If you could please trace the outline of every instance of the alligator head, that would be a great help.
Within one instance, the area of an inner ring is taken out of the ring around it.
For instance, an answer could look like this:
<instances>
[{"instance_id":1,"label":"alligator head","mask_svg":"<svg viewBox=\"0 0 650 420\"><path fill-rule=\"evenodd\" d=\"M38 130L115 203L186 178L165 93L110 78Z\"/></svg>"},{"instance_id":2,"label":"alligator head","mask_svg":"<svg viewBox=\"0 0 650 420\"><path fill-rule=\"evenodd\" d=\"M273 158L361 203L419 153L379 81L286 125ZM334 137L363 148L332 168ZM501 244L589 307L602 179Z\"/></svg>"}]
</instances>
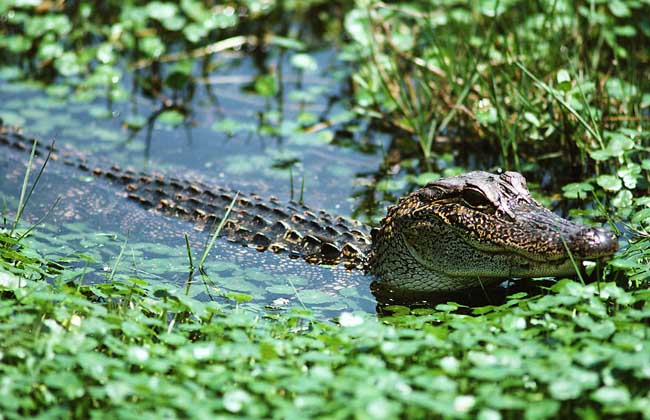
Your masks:
<instances>
[{"instance_id":1,"label":"alligator head","mask_svg":"<svg viewBox=\"0 0 650 420\"><path fill-rule=\"evenodd\" d=\"M537 277L570 275L576 273L569 252L576 263L613 254L618 249L617 238L607 230L580 225L564 219L545 208L532 198L522 175L514 172L506 172L500 175L478 171L433 182L409 195L390 208L380 227L373 235L373 251L369 265L370 271L378 277L379 281L391 287L413 291L429 292L458 290L515 277Z\"/></svg>"}]
</instances>

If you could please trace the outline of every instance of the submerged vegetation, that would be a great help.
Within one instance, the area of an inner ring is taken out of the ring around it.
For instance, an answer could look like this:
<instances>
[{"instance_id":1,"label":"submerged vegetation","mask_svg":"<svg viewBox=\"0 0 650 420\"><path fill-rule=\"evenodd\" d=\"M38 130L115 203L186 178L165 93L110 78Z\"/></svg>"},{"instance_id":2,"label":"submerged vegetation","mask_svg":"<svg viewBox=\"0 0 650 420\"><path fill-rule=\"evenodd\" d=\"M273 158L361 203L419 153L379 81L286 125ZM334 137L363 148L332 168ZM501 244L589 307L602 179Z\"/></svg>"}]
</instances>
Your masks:
<instances>
[{"instance_id":1,"label":"submerged vegetation","mask_svg":"<svg viewBox=\"0 0 650 420\"><path fill-rule=\"evenodd\" d=\"M0 419L41 415L60 417L206 417L211 415L286 418L540 418L622 416L650 418L649 260L650 186L650 4L646 1L501 1L414 3L292 1L182 2L61 2L0 0L0 80L83 103L93 118L116 120L130 139L145 131L148 154L155 124L163 124L166 131L204 125L225 142L254 134L291 151L326 145L323 155L339 150L382 154L376 173L357 175L356 217L375 221L398 195L439 177L477 168L518 170L527 176L538 199L590 224L605 224L620 233L624 250L594 272L595 283L561 279L537 295L514 293L502 304L470 308L451 302L418 309L395 305L383 307L379 317L344 307L335 319L323 320L303 306L279 311L249 302L250 294L225 293L226 301L198 300L184 288L125 273L116 276L122 251L100 281L87 281L93 259L85 254L49 259L31 238L35 231L19 220L30 204L32 179L26 175L22 191L3 191L0 251ZM212 77L248 58L255 70L241 77L218 80L223 85L237 80L255 115L224 113ZM23 125L40 119L43 134L53 130L46 113L17 104L1 89L0 121ZM327 112L310 109L323 92L320 86L305 86L301 77L319 68L346 86L328 97ZM290 173L291 194L309 197L311 184L294 176L301 159L280 153L266 174ZM328 172L335 182L351 182L343 164ZM262 156L241 156L259 177ZM318 58L324 49L337 58L325 68ZM116 134L97 126L97 137L113 141ZM294 282L274 289L298 294ZM233 159L220 162L239 173ZM149 100L147 114L142 112L141 98ZM93 131L71 134L86 138Z\"/></svg>"}]
</instances>

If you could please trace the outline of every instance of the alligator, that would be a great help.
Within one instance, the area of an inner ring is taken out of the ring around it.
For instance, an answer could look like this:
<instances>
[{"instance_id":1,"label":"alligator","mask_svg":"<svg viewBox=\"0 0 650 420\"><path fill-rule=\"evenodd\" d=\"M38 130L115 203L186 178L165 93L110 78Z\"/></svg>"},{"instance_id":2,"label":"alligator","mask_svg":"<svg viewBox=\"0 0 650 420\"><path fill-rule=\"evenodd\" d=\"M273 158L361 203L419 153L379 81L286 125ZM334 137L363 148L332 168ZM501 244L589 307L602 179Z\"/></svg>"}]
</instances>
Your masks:
<instances>
[{"instance_id":1,"label":"alligator","mask_svg":"<svg viewBox=\"0 0 650 420\"><path fill-rule=\"evenodd\" d=\"M477 171L434 181L408 195L389 208L379 226L372 229L355 221L313 209L294 201L284 203L275 197L263 198L256 194L242 194L226 188L212 186L200 181L181 179L120 168L117 164L109 168L97 167L76 152L43 145L15 128L0 127L0 144L29 152L34 147L35 155L59 161L99 177L104 177L121 186L126 197L153 211L190 220L203 229L222 224L220 234L228 240L263 251L267 250L316 264L343 264L346 268L364 270L374 275L381 284L395 290L422 293L451 292L498 283L506 279L525 277L551 277L573 275L580 261L598 259L612 254L619 248L616 236L603 228L589 227L566 220L545 208L532 198L523 176L517 172L492 173ZM222 223L226 210L230 205L231 211Z\"/></svg>"}]
</instances>

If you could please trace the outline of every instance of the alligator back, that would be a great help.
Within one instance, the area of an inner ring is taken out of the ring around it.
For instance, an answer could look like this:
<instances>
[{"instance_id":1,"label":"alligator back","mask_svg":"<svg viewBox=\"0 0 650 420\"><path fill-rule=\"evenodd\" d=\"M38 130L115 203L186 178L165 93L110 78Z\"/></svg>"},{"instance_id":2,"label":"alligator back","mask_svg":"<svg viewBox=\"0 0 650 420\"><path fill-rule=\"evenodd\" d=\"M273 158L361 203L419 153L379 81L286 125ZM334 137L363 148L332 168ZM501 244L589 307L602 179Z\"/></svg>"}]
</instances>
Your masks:
<instances>
[{"instance_id":1,"label":"alligator back","mask_svg":"<svg viewBox=\"0 0 650 420\"><path fill-rule=\"evenodd\" d=\"M302 204L292 201L283 204L277 197L263 198L256 194L238 193L232 189L210 186L201 181L187 180L119 168L116 164L108 169L95 164L75 151L59 149L37 143L35 155L45 157L49 152L52 159L99 177L107 178L124 190L126 197L155 212L192 221L199 229L212 229L221 222L229 205L234 202L232 210L223 225L220 235L230 241L254 248L260 251L270 250L276 253L285 253L292 258L302 258L311 263L326 264L343 264L349 268L365 268L371 243L367 228L359 223L321 211L314 211ZM29 152L36 140L25 136L16 130L0 127L0 144Z\"/></svg>"}]
</instances>

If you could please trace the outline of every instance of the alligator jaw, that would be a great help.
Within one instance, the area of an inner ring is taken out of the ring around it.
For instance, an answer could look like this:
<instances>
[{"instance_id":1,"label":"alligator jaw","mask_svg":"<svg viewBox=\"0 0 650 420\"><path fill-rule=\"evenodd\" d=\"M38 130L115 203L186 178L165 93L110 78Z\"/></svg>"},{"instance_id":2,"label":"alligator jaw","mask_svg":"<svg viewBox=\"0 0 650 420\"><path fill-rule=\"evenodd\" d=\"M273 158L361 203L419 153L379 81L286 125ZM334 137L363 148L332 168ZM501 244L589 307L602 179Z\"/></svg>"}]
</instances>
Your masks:
<instances>
[{"instance_id":1,"label":"alligator jaw","mask_svg":"<svg viewBox=\"0 0 650 420\"><path fill-rule=\"evenodd\" d=\"M552 269L542 266L546 263L554 266L566 261L572 258L576 261L591 260L609 256L616 252L618 248L618 238L611 232L599 227L589 227L563 219L540 205L536 201L515 204L509 208L513 218L502 223L498 222L499 216L495 215L494 230L503 233L496 236L483 234L479 231L464 232L455 225L454 229L460 237L465 237L466 242L471 246L479 250L489 253L509 253L523 258L529 262L534 274L534 266L539 266L539 272L548 272ZM526 237L521 233L526 232Z\"/></svg>"}]
</instances>

